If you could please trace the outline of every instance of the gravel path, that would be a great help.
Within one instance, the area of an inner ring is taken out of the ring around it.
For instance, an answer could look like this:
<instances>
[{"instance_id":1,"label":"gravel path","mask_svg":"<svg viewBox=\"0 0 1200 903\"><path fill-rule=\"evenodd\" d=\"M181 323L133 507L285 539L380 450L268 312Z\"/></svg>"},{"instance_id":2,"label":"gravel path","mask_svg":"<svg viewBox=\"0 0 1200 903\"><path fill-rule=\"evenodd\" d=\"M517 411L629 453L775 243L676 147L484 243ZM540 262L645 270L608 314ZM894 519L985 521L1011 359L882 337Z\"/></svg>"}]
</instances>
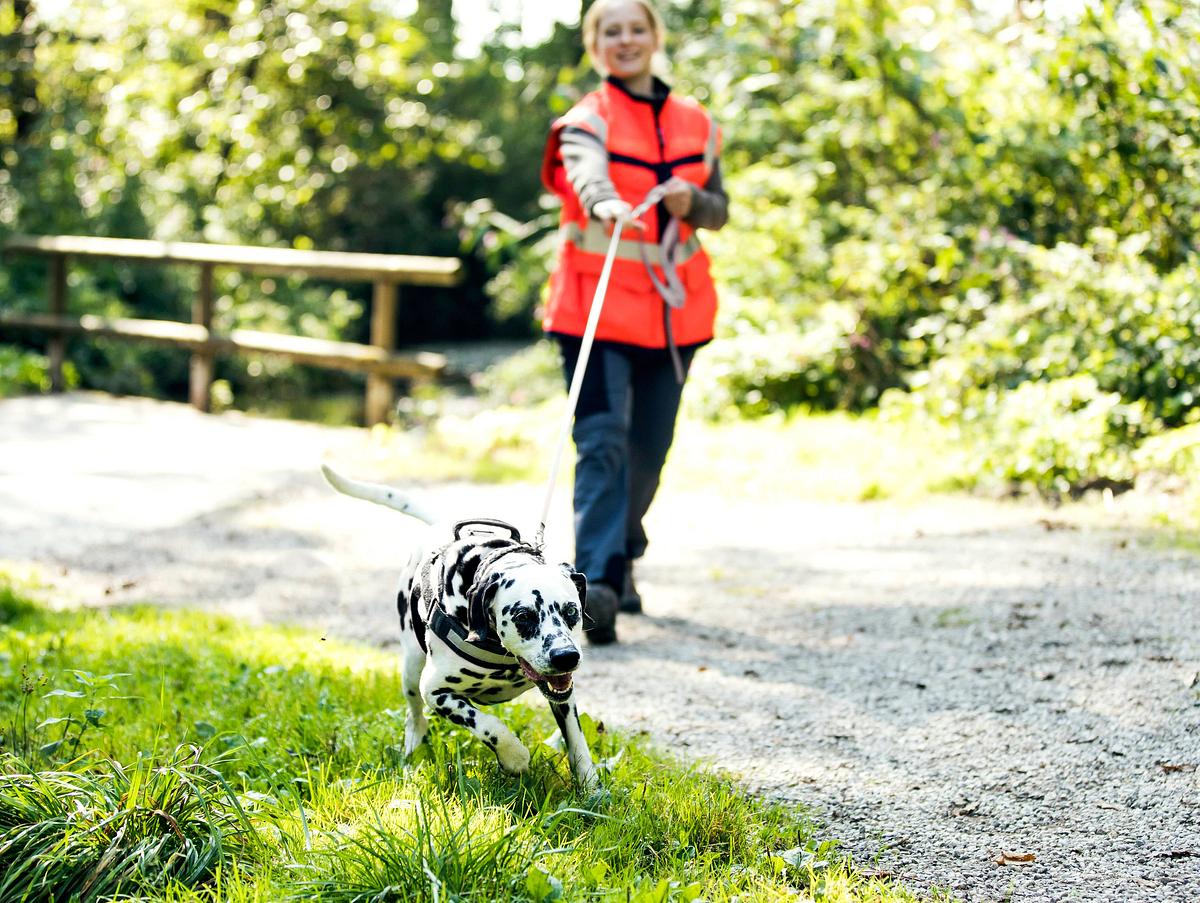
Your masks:
<instances>
[{"instance_id":1,"label":"gravel path","mask_svg":"<svg viewBox=\"0 0 1200 903\"><path fill-rule=\"evenodd\" d=\"M620 621L621 644L589 652L578 684L582 708L612 725L647 732L663 746L736 775L756 791L810 805L866 868L895 875L915 889L947 887L964 900L1200 901L1200 559L1145 546L1132 531L1072 525L1042 507L951 499L908 508L886 504L820 505L790 500L771 505L677 493L651 511L653 546L640 574L649 615ZM40 571L63 600L85 604L137 601L212 607L255 621L299 622L349 638L388 644L395 633L390 597L395 562L416 526L393 513L337 496L321 484L315 465L324 455L363 466L361 432L233 416L204 417L183 406L76 394L0 401L0 569ZM447 515L492 515L530 524L541 498L538 487L445 485L422 490ZM551 554L570 557L560 543L569 520L562 491L551 529ZM998 865L1002 852L1035 859Z\"/></svg>"}]
</instances>

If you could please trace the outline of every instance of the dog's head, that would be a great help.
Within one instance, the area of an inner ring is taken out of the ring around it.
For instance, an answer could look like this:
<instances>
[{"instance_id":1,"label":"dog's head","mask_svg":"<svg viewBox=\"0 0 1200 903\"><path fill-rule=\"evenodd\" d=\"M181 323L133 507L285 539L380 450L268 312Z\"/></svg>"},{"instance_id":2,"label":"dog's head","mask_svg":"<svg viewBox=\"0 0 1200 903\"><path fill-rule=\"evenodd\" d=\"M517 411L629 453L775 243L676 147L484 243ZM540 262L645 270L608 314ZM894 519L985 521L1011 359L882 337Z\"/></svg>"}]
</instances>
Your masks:
<instances>
[{"instance_id":1,"label":"dog's head","mask_svg":"<svg viewBox=\"0 0 1200 903\"><path fill-rule=\"evenodd\" d=\"M580 662L580 638L586 587L585 578L565 564L547 564L523 555L514 555L504 559L478 582L468 601L468 625L472 638L483 638L493 625L498 641L517 658L525 675L551 700L566 700L572 689L572 673Z\"/></svg>"}]
</instances>

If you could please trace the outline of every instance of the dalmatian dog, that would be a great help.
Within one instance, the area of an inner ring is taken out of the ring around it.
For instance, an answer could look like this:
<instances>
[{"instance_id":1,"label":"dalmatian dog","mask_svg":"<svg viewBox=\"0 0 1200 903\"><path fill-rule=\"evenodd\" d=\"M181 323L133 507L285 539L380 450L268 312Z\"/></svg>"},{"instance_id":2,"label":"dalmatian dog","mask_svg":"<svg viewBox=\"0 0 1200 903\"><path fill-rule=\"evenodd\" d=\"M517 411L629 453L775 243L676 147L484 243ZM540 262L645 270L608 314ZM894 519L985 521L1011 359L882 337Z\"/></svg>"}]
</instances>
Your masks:
<instances>
[{"instance_id":1,"label":"dalmatian dog","mask_svg":"<svg viewBox=\"0 0 1200 903\"><path fill-rule=\"evenodd\" d=\"M573 694L573 673L579 665L586 579L567 565L546 563L539 549L521 541L516 529L500 521L485 519L457 523L452 530L433 528L424 545L412 551L401 573L397 601L401 635L403 689L406 699L405 755L412 755L429 731L424 707L469 731L494 751L502 768L515 775L528 769L530 753L505 723L480 708L513 699L536 686L548 702L565 746L572 773L581 788L594 793L601 785L579 721ZM393 488L350 479L322 464L324 478L340 493L396 509L433 526L435 519Z\"/></svg>"}]
</instances>

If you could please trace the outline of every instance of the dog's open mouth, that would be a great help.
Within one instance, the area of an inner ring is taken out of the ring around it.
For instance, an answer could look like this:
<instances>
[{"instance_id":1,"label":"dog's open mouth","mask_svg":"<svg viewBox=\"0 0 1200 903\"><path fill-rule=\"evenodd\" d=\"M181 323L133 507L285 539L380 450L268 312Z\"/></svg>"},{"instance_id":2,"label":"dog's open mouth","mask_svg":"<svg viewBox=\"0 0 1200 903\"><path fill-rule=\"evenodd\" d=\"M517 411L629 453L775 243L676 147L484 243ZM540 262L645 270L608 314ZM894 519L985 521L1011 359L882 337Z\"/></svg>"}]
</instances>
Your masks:
<instances>
[{"instance_id":1,"label":"dog's open mouth","mask_svg":"<svg viewBox=\"0 0 1200 903\"><path fill-rule=\"evenodd\" d=\"M573 680L571 673L548 675L543 674L535 670L526 660L518 658L518 662L525 676L536 684L543 693L549 697L556 698L564 698L571 692Z\"/></svg>"}]
</instances>

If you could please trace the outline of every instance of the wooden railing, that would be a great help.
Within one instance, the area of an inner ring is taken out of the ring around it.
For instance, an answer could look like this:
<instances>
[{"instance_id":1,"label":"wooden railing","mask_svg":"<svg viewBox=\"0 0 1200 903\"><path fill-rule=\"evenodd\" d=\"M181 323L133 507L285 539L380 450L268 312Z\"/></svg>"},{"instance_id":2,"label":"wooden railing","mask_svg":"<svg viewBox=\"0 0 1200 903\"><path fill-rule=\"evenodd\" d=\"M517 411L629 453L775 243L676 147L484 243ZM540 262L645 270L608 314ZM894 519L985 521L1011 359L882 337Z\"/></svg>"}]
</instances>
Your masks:
<instances>
[{"instance_id":1,"label":"wooden railing","mask_svg":"<svg viewBox=\"0 0 1200 903\"><path fill-rule=\"evenodd\" d=\"M398 255L309 251L276 248L70 236L13 236L3 246L7 255L36 255L48 257L48 313L0 312L0 328L29 329L49 332L48 354L53 389L61 392L67 335L79 334L154 342L191 349L190 402L202 410L210 410L215 356L226 353L251 352L278 355L313 366L367 373L365 412L368 425L386 421L394 403L394 378L431 379L444 372L446 361L439 355L427 353L401 354L395 351L398 284L452 286L461 280L461 265L457 259ZM247 330L219 333L212 330L214 268L225 267L247 272L370 282L374 284L369 345ZM160 320L104 318L90 315L72 317L68 314L67 269L69 259L103 258L162 265L191 265L199 267L199 280L190 323Z\"/></svg>"}]
</instances>

